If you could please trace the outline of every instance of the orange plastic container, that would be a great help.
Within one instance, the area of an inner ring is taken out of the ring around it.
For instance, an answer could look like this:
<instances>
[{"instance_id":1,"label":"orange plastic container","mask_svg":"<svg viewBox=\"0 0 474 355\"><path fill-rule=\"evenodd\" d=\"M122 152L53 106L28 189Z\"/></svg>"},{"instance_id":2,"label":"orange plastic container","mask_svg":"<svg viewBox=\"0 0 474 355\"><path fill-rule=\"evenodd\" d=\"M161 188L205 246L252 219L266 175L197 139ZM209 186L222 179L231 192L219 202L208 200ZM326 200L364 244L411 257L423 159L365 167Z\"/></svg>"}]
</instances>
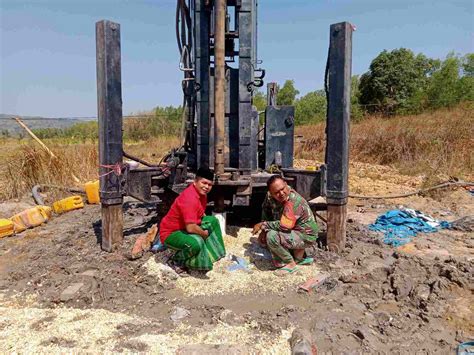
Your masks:
<instances>
[{"instance_id":1,"label":"orange plastic container","mask_svg":"<svg viewBox=\"0 0 474 355\"><path fill-rule=\"evenodd\" d=\"M38 226L48 221L51 217L52 213L52 209L47 206L37 206L28 209L17 214L10 218L14 225L14 230L16 234L30 228Z\"/></svg>"},{"instance_id":2,"label":"orange plastic container","mask_svg":"<svg viewBox=\"0 0 474 355\"><path fill-rule=\"evenodd\" d=\"M81 196L75 195L74 196L68 197L64 199L57 201L53 203L53 209L55 213L60 214L73 210L83 208L84 206L83 200L82 200Z\"/></svg>"},{"instance_id":3,"label":"orange plastic container","mask_svg":"<svg viewBox=\"0 0 474 355\"><path fill-rule=\"evenodd\" d=\"M90 181L85 183L84 187L86 192L87 200L89 204L99 204L100 202L99 187L99 180L94 180L96 181Z\"/></svg>"},{"instance_id":4,"label":"orange plastic container","mask_svg":"<svg viewBox=\"0 0 474 355\"><path fill-rule=\"evenodd\" d=\"M1 238L15 234L14 233L14 225L12 221L8 219L0 219L0 238Z\"/></svg>"}]
</instances>

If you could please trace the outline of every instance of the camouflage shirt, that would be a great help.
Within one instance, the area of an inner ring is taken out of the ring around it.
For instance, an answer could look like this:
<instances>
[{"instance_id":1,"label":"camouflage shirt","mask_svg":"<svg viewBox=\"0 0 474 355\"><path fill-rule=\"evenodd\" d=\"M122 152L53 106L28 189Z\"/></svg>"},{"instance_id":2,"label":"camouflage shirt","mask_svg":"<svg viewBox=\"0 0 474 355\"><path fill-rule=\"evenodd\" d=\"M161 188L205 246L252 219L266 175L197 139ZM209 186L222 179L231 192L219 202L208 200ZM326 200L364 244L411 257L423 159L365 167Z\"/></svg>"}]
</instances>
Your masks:
<instances>
[{"instance_id":1,"label":"camouflage shirt","mask_svg":"<svg viewBox=\"0 0 474 355\"><path fill-rule=\"evenodd\" d=\"M291 188L288 200L283 205L271 197L270 193L267 193L267 195L262 206L262 221L264 221L262 228L265 230L273 230L287 232L291 230L302 233L302 237L309 241L313 241L317 239L318 227L313 214L306 200Z\"/></svg>"}]
</instances>

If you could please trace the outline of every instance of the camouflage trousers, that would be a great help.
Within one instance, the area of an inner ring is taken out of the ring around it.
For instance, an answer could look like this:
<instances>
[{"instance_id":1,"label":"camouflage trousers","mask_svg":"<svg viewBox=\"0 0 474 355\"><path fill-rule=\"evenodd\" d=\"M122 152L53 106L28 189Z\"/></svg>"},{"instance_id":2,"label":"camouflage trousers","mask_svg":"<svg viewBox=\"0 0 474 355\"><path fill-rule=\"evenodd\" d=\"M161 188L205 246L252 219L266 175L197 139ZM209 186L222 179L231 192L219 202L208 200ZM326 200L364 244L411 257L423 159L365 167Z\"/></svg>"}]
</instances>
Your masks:
<instances>
[{"instance_id":1,"label":"camouflage trousers","mask_svg":"<svg viewBox=\"0 0 474 355\"><path fill-rule=\"evenodd\" d=\"M296 231L286 232L277 231L273 230L268 230L266 237L267 246L271 253L273 258L277 262L281 262L286 264L295 261L290 251L296 249L304 249L312 246L315 242L308 241L307 237L304 233Z\"/></svg>"}]
</instances>

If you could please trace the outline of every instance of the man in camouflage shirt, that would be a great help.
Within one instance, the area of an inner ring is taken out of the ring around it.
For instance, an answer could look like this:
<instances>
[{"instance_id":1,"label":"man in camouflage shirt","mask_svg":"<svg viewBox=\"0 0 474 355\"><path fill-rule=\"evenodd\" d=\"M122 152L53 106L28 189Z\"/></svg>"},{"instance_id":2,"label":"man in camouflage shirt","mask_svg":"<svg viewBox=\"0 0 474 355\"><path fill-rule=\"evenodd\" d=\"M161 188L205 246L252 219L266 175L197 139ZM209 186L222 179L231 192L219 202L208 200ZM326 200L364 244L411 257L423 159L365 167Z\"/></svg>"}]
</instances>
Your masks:
<instances>
[{"instance_id":1,"label":"man in camouflage shirt","mask_svg":"<svg viewBox=\"0 0 474 355\"><path fill-rule=\"evenodd\" d=\"M311 246L316 242L318 229L314 216L306 200L294 190L290 188L282 177L275 175L268 180L267 185L269 191L262 206L262 221L254 226L253 230L253 234L260 232L259 240L261 244L266 244L272 255L274 265L280 269L276 272L280 275L291 273L297 270L297 264L303 265L312 263L312 258L304 258L304 249Z\"/></svg>"}]
</instances>

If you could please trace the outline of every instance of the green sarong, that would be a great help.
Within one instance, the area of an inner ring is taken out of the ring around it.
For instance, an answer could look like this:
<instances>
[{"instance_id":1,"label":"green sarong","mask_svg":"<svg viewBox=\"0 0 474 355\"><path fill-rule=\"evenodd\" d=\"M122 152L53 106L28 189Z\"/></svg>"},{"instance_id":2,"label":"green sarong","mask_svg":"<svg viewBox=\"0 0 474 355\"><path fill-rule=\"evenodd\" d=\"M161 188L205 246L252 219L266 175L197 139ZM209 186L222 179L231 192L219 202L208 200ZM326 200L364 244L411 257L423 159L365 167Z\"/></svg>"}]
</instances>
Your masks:
<instances>
[{"instance_id":1,"label":"green sarong","mask_svg":"<svg viewBox=\"0 0 474 355\"><path fill-rule=\"evenodd\" d=\"M173 260L178 263L191 269L198 270L212 270L213 263L225 256L226 252L219 223L216 217L210 216L203 216L201 227L209 231L209 236L205 239L198 235L194 234L189 234L184 231L178 231L174 232L167 237L164 244L169 248L176 251Z\"/></svg>"}]
</instances>

